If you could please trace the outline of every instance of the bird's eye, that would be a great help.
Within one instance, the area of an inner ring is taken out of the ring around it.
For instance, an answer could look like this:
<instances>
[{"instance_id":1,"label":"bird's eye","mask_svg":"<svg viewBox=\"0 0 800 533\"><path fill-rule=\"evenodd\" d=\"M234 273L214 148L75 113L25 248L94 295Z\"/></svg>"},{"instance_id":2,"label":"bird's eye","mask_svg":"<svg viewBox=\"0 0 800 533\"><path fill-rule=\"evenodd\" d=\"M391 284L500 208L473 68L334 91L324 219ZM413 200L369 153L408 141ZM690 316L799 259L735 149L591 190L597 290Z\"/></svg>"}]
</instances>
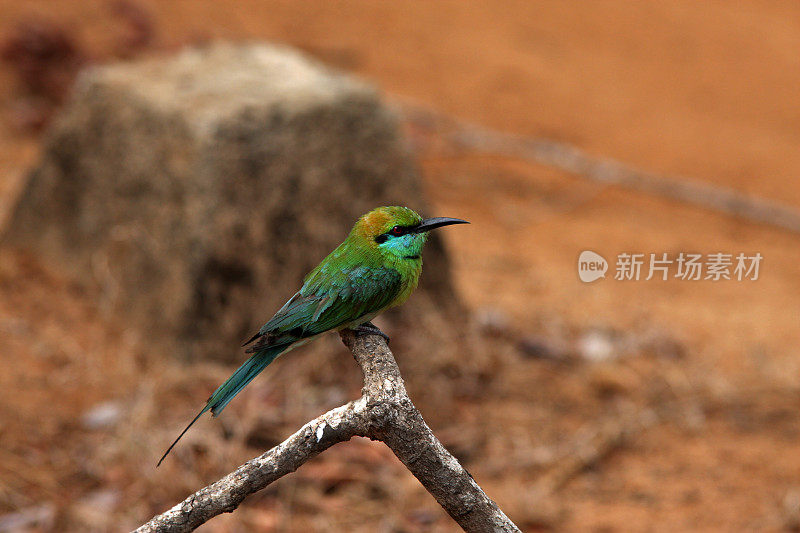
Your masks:
<instances>
[{"instance_id":1,"label":"bird's eye","mask_svg":"<svg viewBox=\"0 0 800 533\"><path fill-rule=\"evenodd\" d=\"M399 226L395 226L389 231L395 236L400 236L404 234L404 228L398 225Z\"/></svg>"}]
</instances>

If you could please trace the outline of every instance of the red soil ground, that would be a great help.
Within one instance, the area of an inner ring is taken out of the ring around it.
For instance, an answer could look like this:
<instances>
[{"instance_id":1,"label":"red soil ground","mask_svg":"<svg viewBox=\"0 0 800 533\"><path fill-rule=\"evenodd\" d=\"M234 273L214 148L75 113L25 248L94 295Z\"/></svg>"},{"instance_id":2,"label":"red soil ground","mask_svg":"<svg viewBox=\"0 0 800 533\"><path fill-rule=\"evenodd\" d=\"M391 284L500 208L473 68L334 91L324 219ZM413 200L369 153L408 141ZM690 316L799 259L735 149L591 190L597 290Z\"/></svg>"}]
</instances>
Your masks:
<instances>
[{"instance_id":1,"label":"red soil ground","mask_svg":"<svg viewBox=\"0 0 800 533\"><path fill-rule=\"evenodd\" d=\"M596 531L779 530L800 522L791 498L800 494L800 351L798 347L800 235L610 186L601 186L540 165L485 154L423 151L424 184L439 214L467 218L474 225L448 240L460 293L477 316L505 314L509 322L498 339L481 333L489 362L463 363L490 376L474 391L442 401L411 377L424 374L418 350L397 355L410 371L409 388L438 435L463 458L478 481L523 528ZM498 130L559 140L652 171L677 174L800 208L800 105L800 4L791 1L705 2L319 2L179 0L137 3L154 18L154 40L143 53L153 54L212 37L282 41L379 84L392 99L409 100ZM142 338L96 308L91 297L60 276L58 267L5 250L0 257L0 346L5 362L0 378L0 516L42 507L54 515L41 529L124 530L165 509L330 406L358 393L358 377L336 341L296 353L244 396L238 416L201 422L186 444L196 452L155 471L151 465L178 426L230 369L211 364L188 367L148 353ZM336 447L231 514L209 523L207 531L275 530L453 531L454 525L383 446L360 441ZM760 252L765 258L758 281L579 282L574 263L584 248L612 258L622 252ZM95 61L110 57L129 31L104 2L0 1L0 36L10 33L19 19L45 17L66 26ZM6 64L0 71L0 172L0 225L36 155L38 136L18 129L21 94ZM534 336L573 342L593 331L629 349L626 356L597 362L554 362L526 356L515 347L519 338ZM629 431L593 461L570 468L570 459L588 436L621 426ZM122 408L122 421L109 428L87 429L80 417L107 400ZM457 382L469 388L471 368Z\"/></svg>"}]
</instances>

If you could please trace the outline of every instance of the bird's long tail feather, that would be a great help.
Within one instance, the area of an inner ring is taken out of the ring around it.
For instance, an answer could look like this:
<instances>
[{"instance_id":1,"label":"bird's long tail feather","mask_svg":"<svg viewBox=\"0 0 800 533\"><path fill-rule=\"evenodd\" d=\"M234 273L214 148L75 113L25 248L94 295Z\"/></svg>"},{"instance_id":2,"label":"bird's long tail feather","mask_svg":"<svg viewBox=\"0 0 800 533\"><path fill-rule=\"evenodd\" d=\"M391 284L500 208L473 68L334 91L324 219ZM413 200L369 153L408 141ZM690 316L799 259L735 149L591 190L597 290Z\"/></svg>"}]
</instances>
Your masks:
<instances>
[{"instance_id":1,"label":"bird's long tail feather","mask_svg":"<svg viewBox=\"0 0 800 533\"><path fill-rule=\"evenodd\" d=\"M204 407L187 426L165 452L157 464L159 466L177 443L195 422L210 409L214 417L218 416L229 402L251 381L265 368L290 346L287 345L271 347L258 351L234 372L211 396Z\"/></svg>"}]
</instances>

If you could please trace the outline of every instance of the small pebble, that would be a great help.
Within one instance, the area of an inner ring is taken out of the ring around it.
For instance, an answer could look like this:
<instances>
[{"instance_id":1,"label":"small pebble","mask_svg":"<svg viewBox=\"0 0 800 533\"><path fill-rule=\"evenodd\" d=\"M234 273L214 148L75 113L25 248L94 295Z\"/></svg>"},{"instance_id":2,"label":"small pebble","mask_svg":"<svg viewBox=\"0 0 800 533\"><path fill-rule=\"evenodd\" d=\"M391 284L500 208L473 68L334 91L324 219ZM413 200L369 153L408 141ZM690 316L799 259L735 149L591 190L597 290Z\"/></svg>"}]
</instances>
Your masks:
<instances>
[{"instance_id":1,"label":"small pebble","mask_svg":"<svg viewBox=\"0 0 800 533\"><path fill-rule=\"evenodd\" d=\"M614 344L609 335L600 331L592 331L582 335L577 344L578 354L585 360L595 362L605 361L613 358L616 352Z\"/></svg>"},{"instance_id":2,"label":"small pebble","mask_svg":"<svg viewBox=\"0 0 800 533\"><path fill-rule=\"evenodd\" d=\"M482 332L492 334L499 334L505 332L509 327L509 320L507 315L501 310L494 308L480 308L475 313L475 319L478 326Z\"/></svg>"},{"instance_id":3,"label":"small pebble","mask_svg":"<svg viewBox=\"0 0 800 533\"><path fill-rule=\"evenodd\" d=\"M93 430L109 428L115 426L119 420L122 411L120 405L115 402L104 402L93 407L84 413L81 419L85 428Z\"/></svg>"}]
</instances>

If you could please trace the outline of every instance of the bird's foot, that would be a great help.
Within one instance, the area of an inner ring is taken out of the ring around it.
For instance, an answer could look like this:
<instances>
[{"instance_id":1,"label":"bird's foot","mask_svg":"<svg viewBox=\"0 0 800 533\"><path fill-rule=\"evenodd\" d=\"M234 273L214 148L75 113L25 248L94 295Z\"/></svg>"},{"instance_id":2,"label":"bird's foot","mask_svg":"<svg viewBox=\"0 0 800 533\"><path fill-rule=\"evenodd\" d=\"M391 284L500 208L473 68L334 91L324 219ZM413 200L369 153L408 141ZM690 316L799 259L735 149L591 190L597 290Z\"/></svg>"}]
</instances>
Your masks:
<instances>
[{"instance_id":1,"label":"bird's foot","mask_svg":"<svg viewBox=\"0 0 800 533\"><path fill-rule=\"evenodd\" d=\"M387 343L390 342L389 336L384 333L376 326L370 322L366 322L356 327L354 330L357 336L373 335L377 335L383 337Z\"/></svg>"}]
</instances>

